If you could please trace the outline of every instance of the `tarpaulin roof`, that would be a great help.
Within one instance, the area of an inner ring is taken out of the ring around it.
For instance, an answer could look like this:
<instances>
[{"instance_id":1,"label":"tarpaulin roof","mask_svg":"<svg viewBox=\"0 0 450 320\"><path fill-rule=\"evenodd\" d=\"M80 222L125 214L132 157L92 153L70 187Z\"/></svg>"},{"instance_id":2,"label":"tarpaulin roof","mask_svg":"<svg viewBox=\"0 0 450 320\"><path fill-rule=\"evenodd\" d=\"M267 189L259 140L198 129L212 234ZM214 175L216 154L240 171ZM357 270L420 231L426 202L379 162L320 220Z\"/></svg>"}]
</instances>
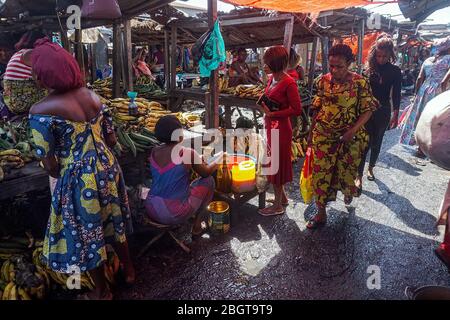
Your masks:
<instances>
[{"instance_id":1,"label":"tarpaulin roof","mask_svg":"<svg viewBox=\"0 0 450 320\"><path fill-rule=\"evenodd\" d=\"M234 5L254 7L264 9L274 10L286 12L300 12L307 13L325 11L339 9L349 7L360 6L372 4L379 2L380 3L384 3L381 1L359 0L340 0L342 1L334 0L282 0L284 1L276 0L222 0Z\"/></svg>"}]
</instances>

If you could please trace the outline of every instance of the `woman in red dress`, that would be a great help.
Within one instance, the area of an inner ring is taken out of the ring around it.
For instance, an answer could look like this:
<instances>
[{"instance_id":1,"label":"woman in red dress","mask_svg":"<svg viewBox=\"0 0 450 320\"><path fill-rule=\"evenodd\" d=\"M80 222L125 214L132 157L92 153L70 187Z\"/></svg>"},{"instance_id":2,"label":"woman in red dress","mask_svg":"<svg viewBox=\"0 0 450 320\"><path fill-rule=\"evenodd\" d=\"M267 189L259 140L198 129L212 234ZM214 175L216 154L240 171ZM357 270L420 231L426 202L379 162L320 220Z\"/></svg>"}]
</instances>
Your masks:
<instances>
[{"instance_id":1,"label":"woman in red dress","mask_svg":"<svg viewBox=\"0 0 450 320\"><path fill-rule=\"evenodd\" d=\"M276 46L268 49L265 53L263 59L265 64L264 67L265 74L272 74L265 90L266 97L278 105L278 111L271 110L267 104L262 101L262 109L265 114L265 124L267 132L268 148L271 159L271 167L276 167L276 159L279 163L278 170L272 173L268 176L268 180L274 187L275 198L272 206L259 210L260 214L266 216L282 214L285 212L284 207L288 205L288 199L283 186L293 180L293 170L291 156L292 130L290 117L301 115L301 102L297 87L296 81L286 73L288 65L288 52L283 46ZM278 130L278 138L276 135L274 130Z\"/></svg>"}]
</instances>

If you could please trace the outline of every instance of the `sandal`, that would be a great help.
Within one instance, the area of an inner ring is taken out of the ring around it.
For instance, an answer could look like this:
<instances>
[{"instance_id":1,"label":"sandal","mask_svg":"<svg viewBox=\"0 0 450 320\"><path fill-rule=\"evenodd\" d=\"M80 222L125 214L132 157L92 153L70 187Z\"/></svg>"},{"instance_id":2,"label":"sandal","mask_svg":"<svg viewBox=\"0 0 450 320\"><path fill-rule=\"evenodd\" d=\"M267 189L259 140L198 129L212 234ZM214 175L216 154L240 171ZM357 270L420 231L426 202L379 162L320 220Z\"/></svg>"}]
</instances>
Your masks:
<instances>
[{"instance_id":1,"label":"sandal","mask_svg":"<svg viewBox=\"0 0 450 320\"><path fill-rule=\"evenodd\" d=\"M306 225L306 228L312 230L317 229L326 225L327 220L318 220L316 216L311 219L310 219Z\"/></svg>"},{"instance_id":2,"label":"sandal","mask_svg":"<svg viewBox=\"0 0 450 320\"><path fill-rule=\"evenodd\" d=\"M353 196L344 196L344 204L348 206L352 203L353 199Z\"/></svg>"},{"instance_id":3,"label":"sandal","mask_svg":"<svg viewBox=\"0 0 450 320\"><path fill-rule=\"evenodd\" d=\"M265 216L270 216L283 215L285 213L285 209L282 209L278 211L274 211L266 213L264 210L266 209L259 209L258 212L260 215Z\"/></svg>"},{"instance_id":4,"label":"sandal","mask_svg":"<svg viewBox=\"0 0 450 320\"><path fill-rule=\"evenodd\" d=\"M372 174L368 173L367 178L369 181L375 181L375 176Z\"/></svg>"}]
</instances>

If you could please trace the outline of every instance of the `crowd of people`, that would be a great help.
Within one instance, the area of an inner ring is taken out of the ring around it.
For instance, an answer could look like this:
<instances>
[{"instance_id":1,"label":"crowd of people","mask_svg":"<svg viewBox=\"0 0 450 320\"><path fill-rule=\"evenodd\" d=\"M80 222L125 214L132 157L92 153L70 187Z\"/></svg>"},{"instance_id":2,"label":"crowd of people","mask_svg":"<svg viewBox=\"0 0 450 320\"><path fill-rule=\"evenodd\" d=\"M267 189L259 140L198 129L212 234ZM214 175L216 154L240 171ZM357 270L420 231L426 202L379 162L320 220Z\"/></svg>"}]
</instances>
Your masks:
<instances>
[{"instance_id":1,"label":"crowd of people","mask_svg":"<svg viewBox=\"0 0 450 320\"><path fill-rule=\"evenodd\" d=\"M44 244L44 257L49 267L58 272L68 272L69 266L76 265L84 272L89 271L95 283L95 290L82 297L86 299L111 299L112 295L101 268L106 258L106 244L111 243L119 255L126 283L132 285L135 281L135 272L128 248L127 235L131 230L131 215L123 176L120 166L111 149L117 142L111 116L101 103L98 96L86 88L80 69L74 57L42 34L33 31L25 34L16 46L17 51L6 65L3 84L5 104L9 112L28 113L37 153L49 175L58 180L53 190L49 221ZM374 170L379 156L385 131L398 127L402 78L400 70L395 64L394 44L390 36L382 35L371 48L365 72L361 75L350 71L354 58L351 48L343 44L337 44L329 50L329 72L315 80L315 94L312 105L313 123L308 142L313 154L313 190L317 213L307 224L307 228L314 229L325 226L327 218L327 204L335 200L339 191L344 195L345 204L349 205L354 198L361 195L366 156L370 153L367 177L369 181L375 180ZM213 197L215 186L212 176L222 161L222 155L208 165L195 150L181 147L183 136L173 142L173 133L183 127L175 116L165 116L156 124L155 133L162 145L153 149L149 157L152 185L145 201L145 207L149 218L162 224L178 224L194 217L193 235L202 233L202 212ZM272 205L258 211L263 216L283 215L290 203L284 187L293 180L293 168L291 160L292 118L300 115L302 107L296 81L304 77L304 70L299 67L300 59L294 50L290 52L280 45L266 49L263 57L264 71L269 77L260 109L264 113L267 132L267 151L278 150L279 170L267 177L275 192ZM450 37L435 44L438 53L424 61L417 85L417 94L413 104L405 111L401 142L410 145L414 145L414 129L426 103L439 93L447 89L450 78ZM230 81L234 84L259 83L260 79L246 63L247 50L239 50L237 60L230 66ZM149 53L143 50L138 53L135 63L137 73L152 74L143 58ZM441 257L450 269L450 252L440 250ZM155 65L164 64L163 55L155 55ZM190 170L194 171L201 177L190 182ZM274 128L279 134L276 141L272 135Z\"/></svg>"}]
</instances>

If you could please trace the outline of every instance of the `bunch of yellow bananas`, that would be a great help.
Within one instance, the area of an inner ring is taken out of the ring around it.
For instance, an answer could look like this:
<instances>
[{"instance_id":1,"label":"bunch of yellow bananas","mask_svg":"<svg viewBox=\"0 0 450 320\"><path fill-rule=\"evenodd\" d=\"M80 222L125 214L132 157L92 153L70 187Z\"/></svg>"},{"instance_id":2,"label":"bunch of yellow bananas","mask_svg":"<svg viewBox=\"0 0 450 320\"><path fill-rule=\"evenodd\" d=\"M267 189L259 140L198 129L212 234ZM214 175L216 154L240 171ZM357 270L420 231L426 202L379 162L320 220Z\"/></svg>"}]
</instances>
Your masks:
<instances>
[{"instance_id":1,"label":"bunch of yellow bananas","mask_svg":"<svg viewBox=\"0 0 450 320\"><path fill-rule=\"evenodd\" d=\"M92 86L94 91L101 96L102 96L109 99L112 98L112 87L113 83L112 82L112 78L107 78L103 80L98 79L94 82Z\"/></svg>"},{"instance_id":2,"label":"bunch of yellow bananas","mask_svg":"<svg viewBox=\"0 0 450 320\"><path fill-rule=\"evenodd\" d=\"M264 87L256 85L240 85L236 87L236 91L235 95L240 96L238 97L245 98L256 99L260 97L264 92Z\"/></svg>"},{"instance_id":3,"label":"bunch of yellow bananas","mask_svg":"<svg viewBox=\"0 0 450 320\"><path fill-rule=\"evenodd\" d=\"M4 291L0 296L2 300L33 300L31 298L44 299L48 290L50 287L50 283L48 277L45 272L37 267L34 276L37 280L35 286L30 287L24 286L17 278L16 273L19 272L16 268L15 262L11 259L7 259L2 265L0 272L0 292Z\"/></svg>"},{"instance_id":4,"label":"bunch of yellow bananas","mask_svg":"<svg viewBox=\"0 0 450 320\"><path fill-rule=\"evenodd\" d=\"M298 141L293 140L291 146L291 158L292 162L295 162L300 158L305 156L301 143Z\"/></svg>"},{"instance_id":5,"label":"bunch of yellow bananas","mask_svg":"<svg viewBox=\"0 0 450 320\"><path fill-rule=\"evenodd\" d=\"M0 151L0 167L16 169L21 168L25 165L25 162L20 151L16 149L10 149L6 150Z\"/></svg>"},{"instance_id":6,"label":"bunch of yellow bananas","mask_svg":"<svg viewBox=\"0 0 450 320\"><path fill-rule=\"evenodd\" d=\"M219 92L224 92L228 87L228 77L222 76L218 78L218 84Z\"/></svg>"}]
</instances>

